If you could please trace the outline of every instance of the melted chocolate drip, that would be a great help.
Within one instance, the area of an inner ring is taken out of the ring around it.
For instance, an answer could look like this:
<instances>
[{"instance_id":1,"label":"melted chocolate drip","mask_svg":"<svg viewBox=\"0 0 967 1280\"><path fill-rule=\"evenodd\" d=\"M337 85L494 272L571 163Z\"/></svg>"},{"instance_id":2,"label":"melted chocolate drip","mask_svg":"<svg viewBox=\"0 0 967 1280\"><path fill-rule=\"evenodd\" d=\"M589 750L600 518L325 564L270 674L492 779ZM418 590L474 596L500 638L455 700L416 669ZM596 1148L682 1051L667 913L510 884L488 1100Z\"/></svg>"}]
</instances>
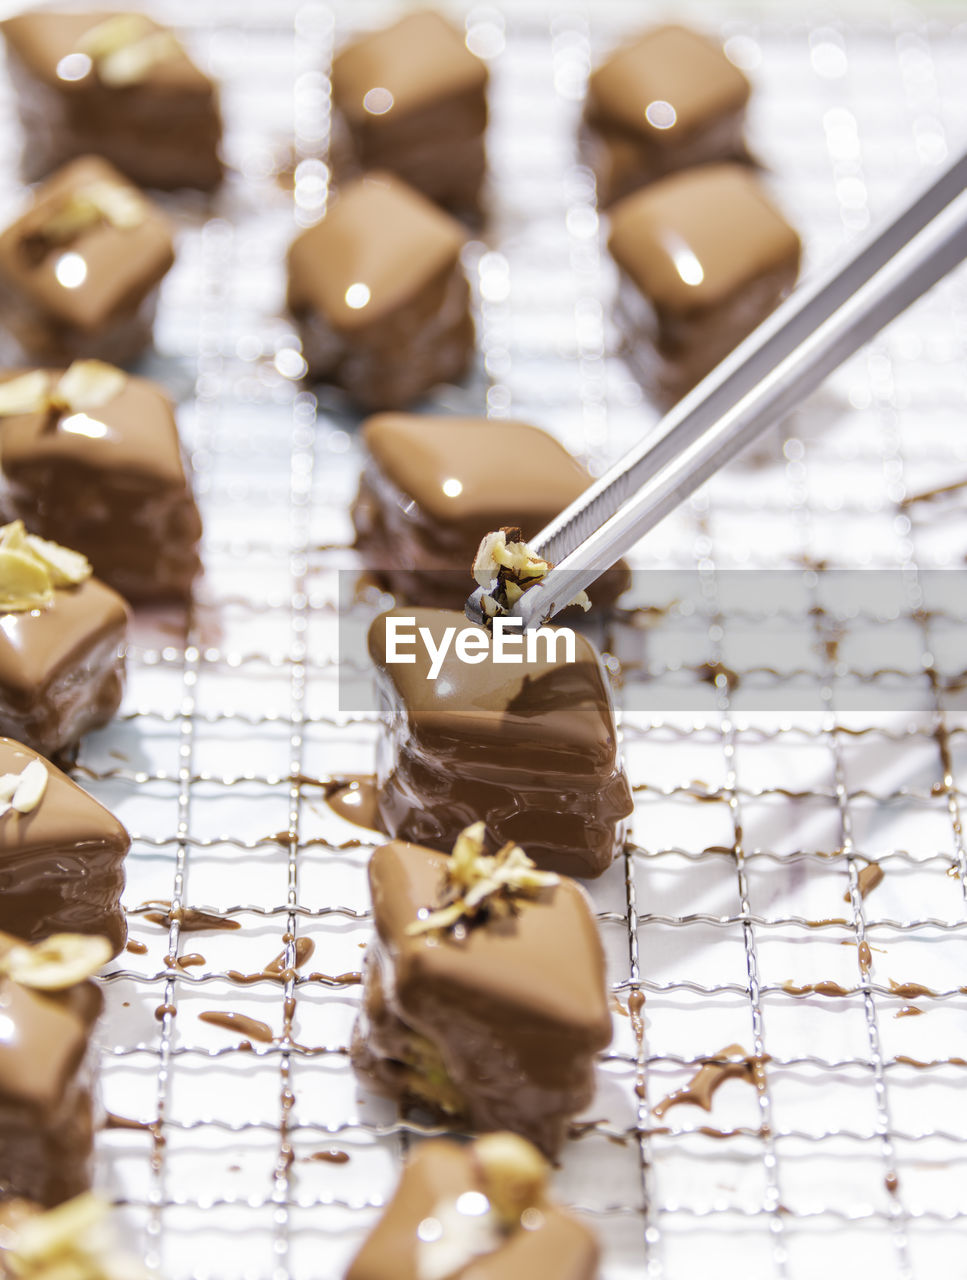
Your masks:
<instances>
[{"instance_id":1,"label":"melted chocolate drip","mask_svg":"<svg viewBox=\"0 0 967 1280\"><path fill-rule=\"evenodd\" d=\"M696 1105L707 1111L711 1110L713 1096L719 1087L728 1079L744 1079L761 1092L765 1085L764 1066L769 1059L767 1054L760 1057L748 1055L740 1045L733 1044L725 1047L714 1059L706 1059L688 1085L673 1092L651 1109L653 1114L660 1119L674 1106L685 1104ZM716 1061L724 1058L739 1059L731 1061Z\"/></svg>"},{"instance_id":2,"label":"melted chocolate drip","mask_svg":"<svg viewBox=\"0 0 967 1280\"><path fill-rule=\"evenodd\" d=\"M243 1014L231 1011L205 1011L199 1014L199 1020L224 1029L234 1031L241 1035L262 1043L271 1043L274 1038L271 1028L265 1023Z\"/></svg>"}]
</instances>

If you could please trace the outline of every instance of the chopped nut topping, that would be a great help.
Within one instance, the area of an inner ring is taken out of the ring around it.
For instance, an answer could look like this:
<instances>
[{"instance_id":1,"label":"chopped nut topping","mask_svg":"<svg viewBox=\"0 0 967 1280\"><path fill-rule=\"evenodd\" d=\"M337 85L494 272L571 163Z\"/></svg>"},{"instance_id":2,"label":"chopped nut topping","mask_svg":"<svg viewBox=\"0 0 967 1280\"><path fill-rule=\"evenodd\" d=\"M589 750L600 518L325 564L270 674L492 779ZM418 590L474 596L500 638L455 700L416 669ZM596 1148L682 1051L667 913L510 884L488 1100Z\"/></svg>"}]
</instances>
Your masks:
<instances>
[{"instance_id":1,"label":"chopped nut topping","mask_svg":"<svg viewBox=\"0 0 967 1280\"><path fill-rule=\"evenodd\" d=\"M72 363L60 377L52 372L43 370L32 371L0 384L0 418L40 412L75 413L100 408L119 394L127 380L127 374L113 366L98 360L80 360Z\"/></svg>"},{"instance_id":2,"label":"chopped nut topping","mask_svg":"<svg viewBox=\"0 0 967 1280\"><path fill-rule=\"evenodd\" d=\"M22 612L45 607L53 601L55 590L77 585L91 576L91 566L83 555L26 532L22 520L0 527L0 612Z\"/></svg>"},{"instance_id":3,"label":"chopped nut topping","mask_svg":"<svg viewBox=\"0 0 967 1280\"><path fill-rule=\"evenodd\" d=\"M485 1192L506 1229L516 1229L525 1210L543 1204L547 1185L549 1165L534 1145L517 1135L506 1131L483 1135L473 1146L474 1159L479 1168Z\"/></svg>"},{"instance_id":4,"label":"chopped nut topping","mask_svg":"<svg viewBox=\"0 0 967 1280\"><path fill-rule=\"evenodd\" d=\"M28 763L20 773L7 773L0 776L0 818L11 809L20 814L26 814L33 811L39 804L46 790L48 775L47 766L39 759L34 759Z\"/></svg>"},{"instance_id":5,"label":"chopped nut topping","mask_svg":"<svg viewBox=\"0 0 967 1280\"><path fill-rule=\"evenodd\" d=\"M487 594L482 597L483 609L490 618L506 614L528 589L544 578L553 566L530 549L523 539L522 531L516 527L504 527L499 530L487 534L480 543L472 568L474 578ZM570 603L587 611L591 607L586 592L581 592Z\"/></svg>"},{"instance_id":6,"label":"chopped nut topping","mask_svg":"<svg viewBox=\"0 0 967 1280\"><path fill-rule=\"evenodd\" d=\"M515 913L517 898L531 896L560 882L556 873L539 871L518 845L508 842L492 856L484 854L485 823L479 822L467 828L457 837L448 866L445 905L408 925L406 931L411 936L434 932L445 932L464 920L472 921L485 912L489 916Z\"/></svg>"},{"instance_id":7,"label":"chopped nut topping","mask_svg":"<svg viewBox=\"0 0 967 1280\"><path fill-rule=\"evenodd\" d=\"M109 1205L93 1193L86 1193L47 1211L25 1209L0 1228L0 1275L10 1275L18 1280L139 1280L147 1274L137 1262L119 1253L109 1223Z\"/></svg>"},{"instance_id":8,"label":"chopped nut topping","mask_svg":"<svg viewBox=\"0 0 967 1280\"><path fill-rule=\"evenodd\" d=\"M130 186L102 178L83 185L66 194L60 203L42 221L34 222L21 239L20 247L33 264L39 264L55 248L70 244L83 232L102 223L123 230L135 228L143 223L147 214L147 205L142 195Z\"/></svg>"},{"instance_id":9,"label":"chopped nut topping","mask_svg":"<svg viewBox=\"0 0 967 1280\"><path fill-rule=\"evenodd\" d=\"M183 51L179 42L170 30L155 28L142 14L115 14L88 30L78 44L78 51L87 54L95 64L99 78L106 86L121 87L139 83L155 65L181 55Z\"/></svg>"},{"instance_id":10,"label":"chopped nut topping","mask_svg":"<svg viewBox=\"0 0 967 1280\"><path fill-rule=\"evenodd\" d=\"M112 949L107 939L100 936L64 933L53 935L37 943L31 944L0 934L0 974L23 986L43 991L62 991L96 974L111 957Z\"/></svg>"}]
</instances>

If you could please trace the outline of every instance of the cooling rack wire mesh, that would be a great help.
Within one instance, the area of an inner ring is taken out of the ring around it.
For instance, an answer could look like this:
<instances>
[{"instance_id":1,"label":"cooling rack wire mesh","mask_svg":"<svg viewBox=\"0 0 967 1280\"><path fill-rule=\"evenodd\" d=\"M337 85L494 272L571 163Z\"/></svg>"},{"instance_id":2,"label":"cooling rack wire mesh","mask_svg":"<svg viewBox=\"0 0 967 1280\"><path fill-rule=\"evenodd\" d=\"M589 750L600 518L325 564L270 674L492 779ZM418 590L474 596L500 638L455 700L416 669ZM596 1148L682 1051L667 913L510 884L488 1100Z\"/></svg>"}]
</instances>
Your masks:
<instances>
[{"instance_id":1,"label":"cooling rack wire mesh","mask_svg":"<svg viewBox=\"0 0 967 1280\"><path fill-rule=\"evenodd\" d=\"M690 1278L712 1264L718 1276L930 1275L950 1265L967 1216L967 997L963 994L967 864L961 818L967 722L949 695L964 667L955 612L918 612L921 570L962 564L967 543L964 495L911 503L918 493L967 477L964 272L958 273L846 366L753 453L730 467L638 546L635 566L697 570L703 605L689 617L629 611L607 638L613 653L638 655L615 683L620 705L640 681L664 673L692 695L690 712L623 712L624 749L638 800L626 856L592 888L615 996L615 1040L599 1064L597 1098L563 1155L555 1189L595 1225L605 1246L605 1280L644 1275ZM156 2L223 85L232 176L212 208L185 196L170 202L181 227L178 264L165 285L150 370L176 394L205 519L205 584L193 619L144 614L136 621L126 702L115 725L84 742L77 775L133 832L126 898L132 938L144 945L107 976L101 1067L105 1107L146 1127L109 1128L98 1139L98 1178L162 1277L338 1277L395 1184L402 1155L424 1130L356 1087L345 1053L359 990L351 981L370 929L364 871L371 839L327 808L315 780L372 770L374 718L337 710L337 571L351 566L349 508L359 464L354 418L334 395L301 390L299 345L282 311L284 248L325 206L329 55L335 39L385 18L378 4ZM598 471L656 420L618 358L608 310L615 286L587 174L574 163L573 134L589 63L641 17L630 4L476 7L465 14L470 43L492 66L492 220L465 255L478 313L479 361L467 386L439 390L433 409L526 418L549 428ZM699 6L687 14L722 34L756 83L749 135L772 188L806 236L807 268L827 260L952 150L963 128L967 9L882 8L847 20L794 6ZM838 681L865 669L862 620L821 617L809 656L709 683L729 658L730 612L719 603L719 570L823 563L901 568L908 595L892 683L928 690L923 712L839 712ZM697 1061L735 1043L768 1059L762 1090L730 1080L709 1113L677 1106L659 1122L650 1108L693 1075ZM816 713L743 710L743 675L776 685L793 680L823 691ZM242 927L182 936L145 918L151 898L207 910ZM292 1040L243 1049L236 1034L198 1020L205 1009L247 1013L280 1034L292 999ZM303 937L316 949L294 982L240 985L228 971L252 972ZM4 87L0 139L12 167L18 141ZM874 858L883 883L863 897L858 874ZM627 1011L635 991L646 997L639 1036ZM911 981L935 993L912 1001L893 987ZM837 982L845 996L789 990ZM164 957L190 953L204 962L173 969ZM335 1148L350 1157L340 1164L311 1156Z\"/></svg>"}]
</instances>

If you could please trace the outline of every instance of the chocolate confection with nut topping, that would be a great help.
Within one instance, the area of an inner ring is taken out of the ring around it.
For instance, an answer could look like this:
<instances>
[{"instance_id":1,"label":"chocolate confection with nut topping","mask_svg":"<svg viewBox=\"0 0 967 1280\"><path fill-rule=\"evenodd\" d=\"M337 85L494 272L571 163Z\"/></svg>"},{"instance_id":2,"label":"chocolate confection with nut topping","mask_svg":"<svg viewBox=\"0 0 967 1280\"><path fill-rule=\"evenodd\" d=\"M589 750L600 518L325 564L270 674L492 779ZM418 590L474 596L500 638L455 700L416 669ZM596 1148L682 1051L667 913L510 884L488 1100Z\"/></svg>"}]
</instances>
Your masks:
<instances>
[{"instance_id":1,"label":"chocolate confection with nut topping","mask_svg":"<svg viewBox=\"0 0 967 1280\"><path fill-rule=\"evenodd\" d=\"M137 358L151 341L159 283L175 261L172 238L167 219L107 161L88 156L65 166L33 192L29 207L0 234L0 326L8 332L25 360L54 365L94 357L124 366Z\"/></svg>"},{"instance_id":2,"label":"chocolate confection with nut topping","mask_svg":"<svg viewBox=\"0 0 967 1280\"><path fill-rule=\"evenodd\" d=\"M19 1197L46 1206L59 1204L89 1187L94 1122L93 1118L91 1036L104 1002L100 989L86 976L106 960L108 945L100 939L80 939L95 953L93 965L80 966L81 979L72 979L66 966L50 988L34 986L32 978L13 976L7 965L14 952L28 949L17 940L0 934L0 1199ZM72 951L76 951L77 938L66 935Z\"/></svg>"},{"instance_id":3,"label":"chocolate confection with nut topping","mask_svg":"<svg viewBox=\"0 0 967 1280\"><path fill-rule=\"evenodd\" d=\"M462 378L474 349L474 329L469 309L469 288L459 261L466 236L458 223L395 176L375 172L341 187L323 220L300 235L290 248L288 263L288 305L299 326L310 377L341 387L365 409L386 409L407 406L438 383Z\"/></svg>"},{"instance_id":4,"label":"chocolate confection with nut topping","mask_svg":"<svg viewBox=\"0 0 967 1280\"><path fill-rule=\"evenodd\" d=\"M749 168L719 164L672 176L623 200L612 210L609 248L621 271L615 318L623 337L623 354L644 387L665 402L679 398L714 367L774 309L795 283L800 261L800 237L771 202Z\"/></svg>"},{"instance_id":5,"label":"chocolate confection with nut topping","mask_svg":"<svg viewBox=\"0 0 967 1280\"><path fill-rule=\"evenodd\" d=\"M472 585L467 572L485 532L508 525L521 525L525 538L533 536L592 483L589 474L552 436L529 424L509 420L394 414L371 417L362 428L367 457L352 513L357 535L356 542L367 570L375 574L395 595L422 605L461 609ZM598 580L592 592L595 607L610 605L628 584L628 570L622 563Z\"/></svg>"},{"instance_id":6,"label":"chocolate confection with nut topping","mask_svg":"<svg viewBox=\"0 0 967 1280\"><path fill-rule=\"evenodd\" d=\"M127 934L125 915L120 903L124 882L124 860L131 840L118 820L66 775L35 752L8 738L0 738L0 791L5 795L31 763L45 771L44 791L29 809L16 803L16 791L1 804L10 806L0 814L0 930L33 942L64 932L102 935L108 939L114 956L122 950Z\"/></svg>"},{"instance_id":7,"label":"chocolate confection with nut topping","mask_svg":"<svg viewBox=\"0 0 967 1280\"><path fill-rule=\"evenodd\" d=\"M580 137L582 156L596 174L598 203L602 208L664 175L703 164L747 158L742 129L751 87L742 72L728 59L720 46L696 32L678 25L667 25L648 31L615 51L590 77Z\"/></svg>"},{"instance_id":8,"label":"chocolate confection with nut topping","mask_svg":"<svg viewBox=\"0 0 967 1280\"><path fill-rule=\"evenodd\" d=\"M533 1276L558 1280L593 1280L598 1273L599 1247L595 1236L583 1222L558 1208L546 1194L546 1174L532 1169L538 1153L511 1134L496 1134L469 1144L436 1139L421 1144L407 1161L394 1196L350 1266L345 1280L423 1280L428 1275L473 1276L474 1280L532 1280Z\"/></svg>"},{"instance_id":9,"label":"chocolate confection with nut topping","mask_svg":"<svg viewBox=\"0 0 967 1280\"><path fill-rule=\"evenodd\" d=\"M420 11L408 14L388 28L366 34L340 51L334 59L331 79L334 106L331 153L337 182L371 169L390 170L424 195L454 212L473 215L479 212L480 194L486 166L484 135L487 122L487 68L468 48L464 36L437 12Z\"/></svg>"},{"instance_id":10,"label":"chocolate confection with nut topping","mask_svg":"<svg viewBox=\"0 0 967 1280\"><path fill-rule=\"evenodd\" d=\"M353 1034L352 1057L357 1071L381 1091L477 1132L507 1129L524 1136L551 1157L559 1149L569 1118L588 1105L594 1094L594 1058L612 1039L603 954L590 904L584 890L571 880L544 875L554 882L524 895L514 894L499 912L489 906L448 928L422 931L428 915L452 900L447 891L450 855L396 840L375 851L369 870L376 937L366 954L364 1002Z\"/></svg>"},{"instance_id":11,"label":"chocolate confection with nut topping","mask_svg":"<svg viewBox=\"0 0 967 1280\"><path fill-rule=\"evenodd\" d=\"M24 133L23 168L29 181L42 177L69 160L88 154L100 154L139 185L169 189L192 186L208 191L219 184L223 171L218 152L221 128L217 88L192 61L172 32L145 15L104 11L61 12L43 9L14 16L0 24L7 45L8 65L15 89Z\"/></svg>"},{"instance_id":12,"label":"chocolate confection with nut topping","mask_svg":"<svg viewBox=\"0 0 967 1280\"><path fill-rule=\"evenodd\" d=\"M37 534L72 547L88 557L97 576L132 601L188 598L200 567L198 552L201 524L182 452L172 405L161 386L94 362L78 362L67 371L41 371L0 377L0 451L8 509ZM93 368L93 382L75 398L63 390L74 374ZM36 380L38 392L32 405L17 389L29 390L28 380Z\"/></svg>"},{"instance_id":13,"label":"chocolate confection with nut topping","mask_svg":"<svg viewBox=\"0 0 967 1280\"><path fill-rule=\"evenodd\" d=\"M384 727L377 751L378 804L381 821L389 835L449 851L462 828L481 818L499 841L515 841L542 868L590 878L603 873L623 846L624 822L634 805L620 758L610 689L596 649L582 635L575 635L575 662L567 662L561 645L552 657L541 650L534 662L498 664L488 658L475 666L460 661L451 645L436 681L427 678L431 661L421 644L406 652L417 659L413 664L387 663L386 619L403 616L414 618L416 627L426 627L438 646L447 627L471 627L461 612L404 607L378 617L369 631L369 652L376 669Z\"/></svg>"},{"instance_id":14,"label":"chocolate confection with nut topping","mask_svg":"<svg viewBox=\"0 0 967 1280\"><path fill-rule=\"evenodd\" d=\"M0 528L0 732L51 758L74 747L84 734L109 722L121 702L124 676L124 646L129 618L129 608L118 594L92 577L85 559L50 543L41 545L60 565L66 561L66 573L35 555L31 544L39 543L17 523Z\"/></svg>"}]
</instances>

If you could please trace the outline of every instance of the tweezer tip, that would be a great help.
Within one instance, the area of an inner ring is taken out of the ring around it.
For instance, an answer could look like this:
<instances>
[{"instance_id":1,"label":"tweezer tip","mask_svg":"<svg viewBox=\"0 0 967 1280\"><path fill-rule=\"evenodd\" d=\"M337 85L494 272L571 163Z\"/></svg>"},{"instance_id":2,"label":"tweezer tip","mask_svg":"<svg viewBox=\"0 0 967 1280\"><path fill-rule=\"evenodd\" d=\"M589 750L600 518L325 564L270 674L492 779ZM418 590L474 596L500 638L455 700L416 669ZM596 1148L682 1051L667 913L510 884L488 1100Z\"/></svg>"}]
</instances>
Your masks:
<instances>
[{"instance_id":1,"label":"tweezer tip","mask_svg":"<svg viewBox=\"0 0 967 1280\"><path fill-rule=\"evenodd\" d=\"M484 625L486 616L482 606L482 598L485 593L483 587L478 587L468 598L465 604L465 614L469 621L478 625Z\"/></svg>"}]
</instances>

